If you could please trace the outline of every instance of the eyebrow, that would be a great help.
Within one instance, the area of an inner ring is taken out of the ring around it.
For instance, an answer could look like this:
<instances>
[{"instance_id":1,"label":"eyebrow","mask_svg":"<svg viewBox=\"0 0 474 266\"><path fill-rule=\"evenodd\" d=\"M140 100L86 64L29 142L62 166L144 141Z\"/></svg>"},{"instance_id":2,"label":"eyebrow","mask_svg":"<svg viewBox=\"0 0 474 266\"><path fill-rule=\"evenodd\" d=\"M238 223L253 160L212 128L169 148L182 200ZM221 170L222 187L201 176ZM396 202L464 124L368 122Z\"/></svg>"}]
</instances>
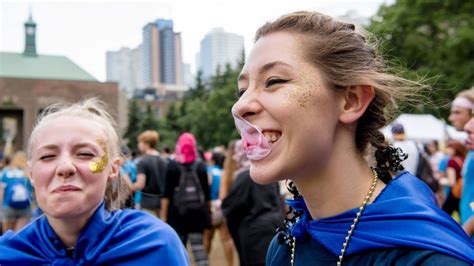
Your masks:
<instances>
[{"instance_id":1,"label":"eyebrow","mask_svg":"<svg viewBox=\"0 0 474 266\"><path fill-rule=\"evenodd\" d=\"M274 61L267 63L264 65L259 69L259 73L260 75L279 65L287 67L291 67L292 66L282 61L276 60L278 61ZM248 75L244 73L241 73L238 77L238 81L248 80Z\"/></svg>"},{"instance_id":2,"label":"eyebrow","mask_svg":"<svg viewBox=\"0 0 474 266\"><path fill-rule=\"evenodd\" d=\"M92 143L84 142L86 143L80 143L76 145L74 145L73 149L79 149L85 147L93 147ZM45 145L38 148L41 149L51 150L58 149L58 146L54 144L47 144L49 145Z\"/></svg>"}]
</instances>

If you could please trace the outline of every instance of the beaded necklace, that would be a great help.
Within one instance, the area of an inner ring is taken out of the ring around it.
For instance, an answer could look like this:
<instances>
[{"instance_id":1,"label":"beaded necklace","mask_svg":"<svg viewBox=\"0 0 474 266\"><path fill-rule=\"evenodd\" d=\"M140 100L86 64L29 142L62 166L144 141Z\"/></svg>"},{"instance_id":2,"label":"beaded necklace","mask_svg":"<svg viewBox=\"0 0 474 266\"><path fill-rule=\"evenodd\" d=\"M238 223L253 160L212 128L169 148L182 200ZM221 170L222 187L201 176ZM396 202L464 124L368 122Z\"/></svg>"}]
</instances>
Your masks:
<instances>
[{"instance_id":1,"label":"beaded necklace","mask_svg":"<svg viewBox=\"0 0 474 266\"><path fill-rule=\"evenodd\" d=\"M373 177L371 186L366 196L355 217L346 237L342 247L341 252L338 258L337 266L341 266L346 251L350 240L353 233L361 215L373 194L378 180L378 175L376 171L372 168ZM291 251L290 260L290 266L294 266L295 258L296 240L293 236L290 241L290 247Z\"/></svg>"}]
</instances>

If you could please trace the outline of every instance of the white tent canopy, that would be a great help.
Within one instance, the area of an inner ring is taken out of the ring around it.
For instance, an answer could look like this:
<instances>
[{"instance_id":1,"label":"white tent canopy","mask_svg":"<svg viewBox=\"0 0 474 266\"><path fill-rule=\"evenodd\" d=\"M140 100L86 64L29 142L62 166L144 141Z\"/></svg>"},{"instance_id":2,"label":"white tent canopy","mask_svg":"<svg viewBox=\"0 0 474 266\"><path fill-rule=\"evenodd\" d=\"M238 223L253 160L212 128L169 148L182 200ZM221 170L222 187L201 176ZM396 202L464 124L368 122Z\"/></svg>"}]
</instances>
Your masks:
<instances>
[{"instance_id":1,"label":"white tent canopy","mask_svg":"<svg viewBox=\"0 0 474 266\"><path fill-rule=\"evenodd\" d=\"M455 139L464 142L468 135L464 132L458 131L453 127L449 125L444 121L435 117L430 114L403 114L398 117L389 125L383 128L382 131L387 140L393 140L391 129L392 124L399 123L403 125L407 139L411 139L426 143L432 140L436 140L440 142L443 142L448 139Z\"/></svg>"}]
</instances>

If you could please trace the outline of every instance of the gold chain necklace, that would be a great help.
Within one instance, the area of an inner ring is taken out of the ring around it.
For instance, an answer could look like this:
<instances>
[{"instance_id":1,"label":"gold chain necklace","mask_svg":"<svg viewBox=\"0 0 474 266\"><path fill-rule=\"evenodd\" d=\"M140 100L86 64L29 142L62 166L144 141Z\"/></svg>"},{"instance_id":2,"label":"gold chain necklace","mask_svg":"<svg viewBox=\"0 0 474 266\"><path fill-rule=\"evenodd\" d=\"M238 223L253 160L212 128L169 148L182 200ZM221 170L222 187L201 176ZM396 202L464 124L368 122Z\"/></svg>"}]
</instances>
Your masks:
<instances>
[{"instance_id":1,"label":"gold chain necklace","mask_svg":"<svg viewBox=\"0 0 474 266\"><path fill-rule=\"evenodd\" d=\"M337 266L341 266L343 261L344 255L347 249L349 242L361 215L373 194L378 180L378 176L377 172L373 169L371 169L373 174L372 184L361 206L360 206L352 225L351 225L342 247L341 252L338 258ZM291 253L290 258L290 266L294 266L295 258L296 240L293 236L290 242Z\"/></svg>"}]
</instances>

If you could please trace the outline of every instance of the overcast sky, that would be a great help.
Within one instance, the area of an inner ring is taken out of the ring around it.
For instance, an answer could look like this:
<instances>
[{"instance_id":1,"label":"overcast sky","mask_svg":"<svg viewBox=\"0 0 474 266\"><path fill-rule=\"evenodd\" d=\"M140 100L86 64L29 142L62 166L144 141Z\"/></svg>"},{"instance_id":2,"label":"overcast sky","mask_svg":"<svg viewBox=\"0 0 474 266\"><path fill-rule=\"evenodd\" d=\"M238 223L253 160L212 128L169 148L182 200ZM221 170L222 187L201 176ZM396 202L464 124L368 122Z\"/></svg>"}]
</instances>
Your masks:
<instances>
[{"instance_id":1,"label":"overcast sky","mask_svg":"<svg viewBox=\"0 0 474 266\"><path fill-rule=\"evenodd\" d=\"M313 10L334 16L341 16L354 9L361 17L368 17L375 14L381 4L394 2L391 0L365 0L361 1L347 0L187 0L123 1L27 1L22 0L10 1L0 0L0 51L23 52L24 46L24 24L28 17L30 5L37 28L37 52L41 54L63 55L68 57L100 81L106 81L106 51L117 50L122 46L134 48L142 42L142 26L159 18L173 19L175 31L182 33L183 62L191 64L194 72L195 56L200 48L200 42L213 27L223 27L225 31L234 33L244 36L246 53L251 49L253 36L257 28L267 21L289 12L300 10Z\"/></svg>"}]
</instances>

